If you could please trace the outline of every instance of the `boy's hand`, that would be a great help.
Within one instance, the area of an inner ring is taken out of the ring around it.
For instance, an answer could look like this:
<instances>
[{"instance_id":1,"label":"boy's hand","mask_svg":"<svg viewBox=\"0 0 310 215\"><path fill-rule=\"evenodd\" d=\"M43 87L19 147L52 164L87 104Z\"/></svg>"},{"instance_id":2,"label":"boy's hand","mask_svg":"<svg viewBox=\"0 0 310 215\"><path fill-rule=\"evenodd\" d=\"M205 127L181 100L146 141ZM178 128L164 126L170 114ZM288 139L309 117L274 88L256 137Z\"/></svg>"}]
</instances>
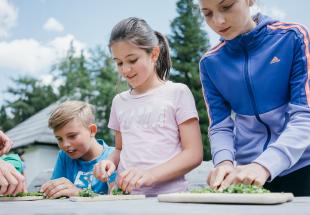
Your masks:
<instances>
[{"instance_id":1,"label":"boy's hand","mask_svg":"<svg viewBox=\"0 0 310 215\"><path fill-rule=\"evenodd\" d=\"M24 176L19 173L14 167L14 166L9 163L2 160L0 160L0 194L3 195L11 195L11 194L15 195L20 192L24 192L26 189Z\"/></svg>"},{"instance_id":2,"label":"boy's hand","mask_svg":"<svg viewBox=\"0 0 310 215\"><path fill-rule=\"evenodd\" d=\"M115 164L112 161L108 160L103 160L101 161L95 165L94 169L93 174L97 179L103 182L107 182L109 177L110 177L115 170L116 168Z\"/></svg>"},{"instance_id":3,"label":"boy's hand","mask_svg":"<svg viewBox=\"0 0 310 215\"><path fill-rule=\"evenodd\" d=\"M269 171L264 167L261 165L257 163L253 163L246 165L238 166L229 174L221 184L220 188L218 189L222 190L225 189L232 184L245 184L250 185L263 186L266 181L270 175Z\"/></svg>"},{"instance_id":4,"label":"boy's hand","mask_svg":"<svg viewBox=\"0 0 310 215\"><path fill-rule=\"evenodd\" d=\"M131 169L126 170L119 175L118 178L118 187L121 188L124 192L129 193L134 189L136 188L140 188L143 186L152 186L155 182L156 181L151 171L147 170L142 170L134 168L129 168Z\"/></svg>"},{"instance_id":5,"label":"boy's hand","mask_svg":"<svg viewBox=\"0 0 310 215\"><path fill-rule=\"evenodd\" d=\"M51 180L47 182L41 187L40 192L43 192L45 197L46 196L51 199L58 198L64 196L68 197L73 196L78 196L80 191L83 189L78 188L67 179L63 177L62 178Z\"/></svg>"},{"instance_id":6,"label":"boy's hand","mask_svg":"<svg viewBox=\"0 0 310 215\"><path fill-rule=\"evenodd\" d=\"M13 145L12 142L8 136L6 135L1 131L0 132L0 156L4 154L8 153L12 146Z\"/></svg>"},{"instance_id":7,"label":"boy's hand","mask_svg":"<svg viewBox=\"0 0 310 215\"><path fill-rule=\"evenodd\" d=\"M224 161L220 163L213 169L212 169L208 176L207 181L208 185L213 189L218 189L221 185L224 180L234 169L233 163L230 161Z\"/></svg>"}]
</instances>

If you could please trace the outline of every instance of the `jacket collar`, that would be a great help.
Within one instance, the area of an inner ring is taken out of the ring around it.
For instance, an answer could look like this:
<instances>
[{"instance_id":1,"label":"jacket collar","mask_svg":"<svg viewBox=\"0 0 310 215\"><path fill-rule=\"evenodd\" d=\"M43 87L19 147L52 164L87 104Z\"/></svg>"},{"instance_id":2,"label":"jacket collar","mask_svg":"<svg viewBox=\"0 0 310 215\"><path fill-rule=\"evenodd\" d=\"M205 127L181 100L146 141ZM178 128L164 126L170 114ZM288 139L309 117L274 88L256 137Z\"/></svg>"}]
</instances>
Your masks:
<instances>
[{"instance_id":1,"label":"jacket collar","mask_svg":"<svg viewBox=\"0 0 310 215\"><path fill-rule=\"evenodd\" d=\"M256 27L249 32L242 34L231 40L226 40L227 46L233 49L239 49L256 47L261 41L264 38L266 30L267 30L266 26L275 22L277 21L267 16L263 15L259 13L254 16L253 15L253 20L257 23ZM222 39L220 40L225 40L223 39Z\"/></svg>"}]
</instances>

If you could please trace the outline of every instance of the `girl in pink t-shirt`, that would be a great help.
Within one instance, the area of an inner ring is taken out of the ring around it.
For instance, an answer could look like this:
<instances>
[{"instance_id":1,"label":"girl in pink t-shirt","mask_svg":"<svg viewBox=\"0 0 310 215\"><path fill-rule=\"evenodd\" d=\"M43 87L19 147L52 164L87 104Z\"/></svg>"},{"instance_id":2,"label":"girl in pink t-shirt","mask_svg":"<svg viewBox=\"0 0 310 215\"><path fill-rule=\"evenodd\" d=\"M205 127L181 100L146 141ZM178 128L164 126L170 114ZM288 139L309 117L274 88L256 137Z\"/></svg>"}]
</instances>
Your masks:
<instances>
[{"instance_id":1,"label":"girl in pink t-shirt","mask_svg":"<svg viewBox=\"0 0 310 215\"><path fill-rule=\"evenodd\" d=\"M161 193L180 192L186 190L187 185L184 179L185 174L200 164L203 156L203 152L197 111L195 105L194 99L188 87L183 84L167 81L171 64L168 44L164 36L150 27L144 20L136 18L128 18L118 23L113 29L110 37L109 46L113 58L122 77L127 80L131 90L120 93L114 97L108 126L115 131L115 151L109 156L108 160L102 161L95 166L94 175L99 179L105 182L116 168L118 172L118 185L123 191L135 194L144 194L148 196L155 196Z\"/></svg>"}]
</instances>

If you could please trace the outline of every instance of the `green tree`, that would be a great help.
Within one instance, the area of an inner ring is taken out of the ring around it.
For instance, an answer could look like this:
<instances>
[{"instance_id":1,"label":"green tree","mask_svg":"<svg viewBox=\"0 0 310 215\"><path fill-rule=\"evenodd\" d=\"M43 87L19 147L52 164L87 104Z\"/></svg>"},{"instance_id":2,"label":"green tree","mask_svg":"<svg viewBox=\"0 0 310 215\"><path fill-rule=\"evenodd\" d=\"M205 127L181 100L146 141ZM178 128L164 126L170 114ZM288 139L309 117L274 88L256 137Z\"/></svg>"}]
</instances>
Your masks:
<instances>
[{"instance_id":1,"label":"green tree","mask_svg":"<svg viewBox=\"0 0 310 215\"><path fill-rule=\"evenodd\" d=\"M171 79L177 82L185 83L191 90L194 96L200 119L200 125L202 133L202 137L204 146L204 160L210 160L210 147L208 137L208 119L199 76L199 61L203 54L203 53L207 51L209 47L209 40L206 32L201 28L203 20L197 5L194 4L192 0L179 0L177 3L177 8L178 16L171 22L172 33L168 38L172 52L173 70L170 75Z\"/></svg>"},{"instance_id":2,"label":"green tree","mask_svg":"<svg viewBox=\"0 0 310 215\"><path fill-rule=\"evenodd\" d=\"M42 84L39 80L28 76L25 76L14 79L13 80L15 87L9 87L6 93L10 94L13 99L11 101L7 101L1 108L0 115L1 113L1 126L5 126L4 129L5 130L9 129L28 118L39 111L57 100L57 96L54 92L52 86ZM8 110L10 114L7 113Z\"/></svg>"}]
</instances>

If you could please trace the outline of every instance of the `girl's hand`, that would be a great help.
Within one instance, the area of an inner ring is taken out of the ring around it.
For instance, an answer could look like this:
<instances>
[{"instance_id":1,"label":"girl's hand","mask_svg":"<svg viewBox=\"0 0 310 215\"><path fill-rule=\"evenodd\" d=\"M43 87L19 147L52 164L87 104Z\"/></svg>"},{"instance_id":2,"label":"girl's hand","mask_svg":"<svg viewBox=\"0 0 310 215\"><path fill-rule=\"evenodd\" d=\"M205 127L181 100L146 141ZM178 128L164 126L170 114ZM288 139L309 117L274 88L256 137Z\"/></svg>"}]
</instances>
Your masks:
<instances>
[{"instance_id":1,"label":"girl's hand","mask_svg":"<svg viewBox=\"0 0 310 215\"><path fill-rule=\"evenodd\" d=\"M224 161L220 163L213 169L212 169L208 176L207 181L208 185L213 189L218 189L221 185L224 180L234 169L233 163L230 161Z\"/></svg>"},{"instance_id":2,"label":"girl's hand","mask_svg":"<svg viewBox=\"0 0 310 215\"><path fill-rule=\"evenodd\" d=\"M269 171L264 167L261 165L257 163L253 163L246 165L238 166L229 174L221 184L220 188L218 189L222 190L226 188L232 184L246 184L250 185L263 186L266 181L270 175Z\"/></svg>"},{"instance_id":3,"label":"girl's hand","mask_svg":"<svg viewBox=\"0 0 310 215\"><path fill-rule=\"evenodd\" d=\"M115 170L116 168L115 164L112 161L108 160L103 160L101 161L95 165L94 169L93 174L97 179L103 182L107 182L108 181L108 177L110 177Z\"/></svg>"},{"instance_id":4,"label":"girl's hand","mask_svg":"<svg viewBox=\"0 0 310 215\"><path fill-rule=\"evenodd\" d=\"M51 180L47 182L41 187L40 192L43 192L45 196L52 199L57 198L64 196L70 197L71 196L78 196L80 191L83 189L78 188L67 179L63 177L62 178Z\"/></svg>"},{"instance_id":5,"label":"girl's hand","mask_svg":"<svg viewBox=\"0 0 310 215\"><path fill-rule=\"evenodd\" d=\"M142 187L143 186L152 186L155 182L156 181L151 171L146 170L142 170L134 168L129 168L131 169L126 170L120 174L119 173L118 180L118 187L122 189L124 192L129 193L133 190L133 189Z\"/></svg>"}]
</instances>

